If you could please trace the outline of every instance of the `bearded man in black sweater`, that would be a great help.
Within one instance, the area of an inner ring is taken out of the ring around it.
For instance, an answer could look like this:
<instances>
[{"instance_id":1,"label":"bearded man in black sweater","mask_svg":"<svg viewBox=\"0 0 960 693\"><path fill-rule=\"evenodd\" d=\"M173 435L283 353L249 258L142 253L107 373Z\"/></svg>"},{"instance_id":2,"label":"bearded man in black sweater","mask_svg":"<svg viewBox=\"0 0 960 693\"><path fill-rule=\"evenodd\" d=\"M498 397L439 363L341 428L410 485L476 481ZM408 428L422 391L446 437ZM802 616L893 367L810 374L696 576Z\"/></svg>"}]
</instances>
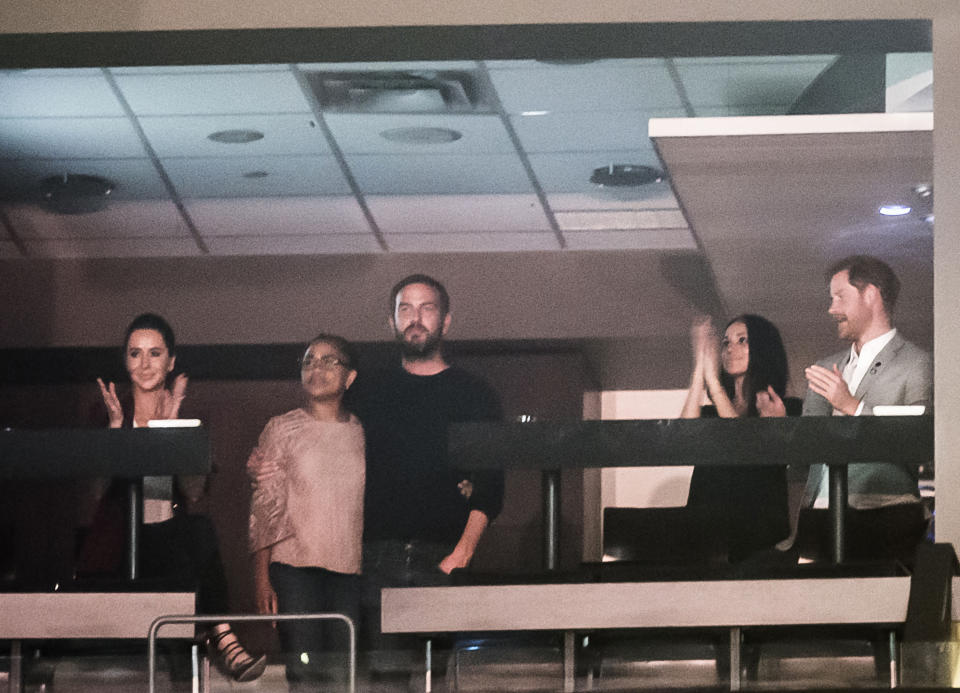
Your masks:
<instances>
[{"instance_id":1,"label":"bearded man in black sweater","mask_svg":"<svg viewBox=\"0 0 960 693\"><path fill-rule=\"evenodd\" d=\"M368 645L376 649L406 647L410 641L379 636L379 611L381 587L449 585L451 571L467 567L488 524L501 510L503 498L503 475L499 472L473 473L469 479L449 466L447 454L447 428L450 423L503 418L498 396L484 380L446 362L441 345L450 325L449 296L441 283L427 275L415 274L402 279L392 290L390 323L401 350L400 365L357 379L352 405L365 428L367 462L364 525L363 571L366 583L364 605Z\"/></svg>"}]
</instances>

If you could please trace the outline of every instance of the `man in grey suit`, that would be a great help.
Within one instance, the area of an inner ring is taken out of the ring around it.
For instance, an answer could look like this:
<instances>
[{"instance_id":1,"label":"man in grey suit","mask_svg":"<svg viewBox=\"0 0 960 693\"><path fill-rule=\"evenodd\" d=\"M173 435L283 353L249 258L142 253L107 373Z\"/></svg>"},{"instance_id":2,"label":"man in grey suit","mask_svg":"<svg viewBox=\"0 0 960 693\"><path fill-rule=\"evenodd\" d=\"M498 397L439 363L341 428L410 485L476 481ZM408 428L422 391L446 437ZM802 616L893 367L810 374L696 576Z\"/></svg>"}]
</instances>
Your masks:
<instances>
[{"instance_id":1,"label":"man in grey suit","mask_svg":"<svg viewBox=\"0 0 960 693\"><path fill-rule=\"evenodd\" d=\"M933 395L932 360L929 354L901 337L893 325L893 315L900 284L893 270L884 262L871 256L857 255L838 261L829 269L831 302L828 313L836 323L838 336L851 344L850 348L822 360L806 369L808 389L803 406L803 415L872 415L877 405L932 405ZM849 511L848 519L850 555L861 558L890 557L907 558L923 536L927 521L918 490L917 470L910 465L886 464L851 464L848 468ZM812 465L803 504L817 509L826 507L827 487L825 465ZM825 531L825 511L802 510L798 534L809 540Z\"/></svg>"}]
</instances>

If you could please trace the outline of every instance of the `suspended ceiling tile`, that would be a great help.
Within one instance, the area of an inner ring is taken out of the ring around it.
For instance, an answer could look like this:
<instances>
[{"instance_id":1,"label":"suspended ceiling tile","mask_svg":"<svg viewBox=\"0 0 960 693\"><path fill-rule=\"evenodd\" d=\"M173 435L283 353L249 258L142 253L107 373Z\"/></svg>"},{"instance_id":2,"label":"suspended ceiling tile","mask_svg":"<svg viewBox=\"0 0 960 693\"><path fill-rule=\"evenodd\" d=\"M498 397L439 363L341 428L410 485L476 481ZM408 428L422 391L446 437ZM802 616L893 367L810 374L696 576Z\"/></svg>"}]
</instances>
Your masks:
<instances>
[{"instance_id":1,"label":"suspended ceiling tile","mask_svg":"<svg viewBox=\"0 0 960 693\"><path fill-rule=\"evenodd\" d=\"M25 159L0 163L0 190L8 190L17 200L40 200L40 181L48 177L66 173L91 175L106 178L115 185L109 196L111 200L152 199L165 199L169 197L167 190L156 168L150 159Z\"/></svg>"},{"instance_id":2,"label":"suspended ceiling tile","mask_svg":"<svg viewBox=\"0 0 960 693\"><path fill-rule=\"evenodd\" d=\"M385 233L436 233L459 232L550 231L549 223L536 197L532 195L454 195L432 196L368 196L367 202L380 229Z\"/></svg>"},{"instance_id":3,"label":"suspended ceiling tile","mask_svg":"<svg viewBox=\"0 0 960 693\"><path fill-rule=\"evenodd\" d=\"M331 156L270 156L266 157L183 158L164 159L162 163L179 195L184 198L206 198L219 197L230 198L348 194L350 189L335 158Z\"/></svg>"},{"instance_id":4,"label":"suspended ceiling tile","mask_svg":"<svg viewBox=\"0 0 960 693\"><path fill-rule=\"evenodd\" d=\"M675 58L674 63L688 97L694 109L709 106L737 107L758 104L777 104L788 107L794 103L804 91L833 60L833 56L823 56L819 60L741 61L731 62L727 61L707 63Z\"/></svg>"},{"instance_id":5,"label":"suspended ceiling tile","mask_svg":"<svg viewBox=\"0 0 960 693\"><path fill-rule=\"evenodd\" d=\"M638 111L594 111L547 113L542 115L512 116L511 120L523 148L528 153L553 152L580 152L602 150L618 151L647 149L652 147L647 134L647 123L650 117L681 117L687 114L682 110L674 109L646 113Z\"/></svg>"},{"instance_id":6,"label":"suspended ceiling tile","mask_svg":"<svg viewBox=\"0 0 960 693\"><path fill-rule=\"evenodd\" d=\"M383 153L387 154L410 153L423 155L430 154L460 154L513 153L515 149L501 120L496 115L484 114L457 115L449 114L385 114L331 113L324 116L340 148L347 153ZM437 143L397 142L382 137L381 133L402 128L431 128L450 131L459 134L460 138L454 141Z\"/></svg>"},{"instance_id":7,"label":"suspended ceiling tile","mask_svg":"<svg viewBox=\"0 0 960 693\"><path fill-rule=\"evenodd\" d=\"M0 118L23 117L61 117L65 116L86 117L123 116L124 112L105 79L98 71L94 73L86 72L80 74L48 73L39 75L32 71L22 72L0 72Z\"/></svg>"},{"instance_id":8,"label":"suspended ceiling tile","mask_svg":"<svg viewBox=\"0 0 960 693\"><path fill-rule=\"evenodd\" d=\"M212 237L207 242L211 254L220 256L239 255L310 255L333 254L361 254L382 253L381 249L372 235L338 234L321 235L312 234L301 236L279 236L259 237L253 236L231 237Z\"/></svg>"},{"instance_id":9,"label":"suspended ceiling tile","mask_svg":"<svg viewBox=\"0 0 960 693\"><path fill-rule=\"evenodd\" d=\"M559 153L541 153L529 155L529 160L542 187L547 193L562 192L593 192L598 186L589 181L596 168L620 164L645 165L660 170L661 165L653 148L646 150L633 150ZM638 194L645 194L638 189Z\"/></svg>"},{"instance_id":10,"label":"suspended ceiling tile","mask_svg":"<svg viewBox=\"0 0 960 693\"><path fill-rule=\"evenodd\" d=\"M664 182L638 188L600 188L582 193L548 193L547 200L550 208L555 211L610 210L663 209L678 209L678 203L668 183Z\"/></svg>"},{"instance_id":11,"label":"suspended ceiling tile","mask_svg":"<svg viewBox=\"0 0 960 693\"><path fill-rule=\"evenodd\" d=\"M300 63L295 66L303 72L332 71L398 71L411 72L447 70L475 70L477 65L474 61L376 61L372 62L320 63Z\"/></svg>"},{"instance_id":12,"label":"suspended ceiling tile","mask_svg":"<svg viewBox=\"0 0 960 693\"><path fill-rule=\"evenodd\" d=\"M615 230L685 229L687 224L680 210L621 210L556 212L555 218L560 229L564 231Z\"/></svg>"},{"instance_id":13,"label":"suspended ceiling tile","mask_svg":"<svg viewBox=\"0 0 960 693\"><path fill-rule=\"evenodd\" d=\"M654 64L621 67L595 63L577 66L555 66L550 70L539 69L490 71L490 75L505 108L509 114L544 110L552 112L587 111L608 111L678 109L683 105L665 63L659 61Z\"/></svg>"},{"instance_id":14,"label":"suspended ceiling tile","mask_svg":"<svg viewBox=\"0 0 960 693\"><path fill-rule=\"evenodd\" d=\"M560 250L555 234L545 232L535 233L512 232L514 233L440 233L422 234L418 233L386 234L385 238L391 252L408 253L466 252L508 252L550 250Z\"/></svg>"},{"instance_id":15,"label":"suspended ceiling tile","mask_svg":"<svg viewBox=\"0 0 960 693\"><path fill-rule=\"evenodd\" d=\"M127 239L139 237L189 236L189 230L172 202L149 200L145 201L112 201L106 209L96 212L80 214L60 214L32 204L12 204L6 208L8 217L15 232L21 239L78 240Z\"/></svg>"},{"instance_id":16,"label":"suspended ceiling tile","mask_svg":"<svg viewBox=\"0 0 960 693\"><path fill-rule=\"evenodd\" d=\"M272 64L249 64L227 65L198 65L186 66L174 65L111 67L110 72L115 75L165 74L218 73L274 72L287 70L287 64Z\"/></svg>"},{"instance_id":17,"label":"suspended ceiling tile","mask_svg":"<svg viewBox=\"0 0 960 693\"><path fill-rule=\"evenodd\" d=\"M570 250L697 250L697 244L689 231L682 229L648 229L644 230L583 231L564 231L564 237Z\"/></svg>"},{"instance_id":18,"label":"suspended ceiling tile","mask_svg":"<svg viewBox=\"0 0 960 693\"><path fill-rule=\"evenodd\" d=\"M203 254L191 238L127 238L125 239L90 239L35 241L26 241L27 252L31 258L65 259L70 258L109 258L172 257L198 256Z\"/></svg>"},{"instance_id":19,"label":"suspended ceiling tile","mask_svg":"<svg viewBox=\"0 0 960 693\"><path fill-rule=\"evenodd\" d=\"M0 120L0 159L21 158L110 158L145 157L146 153L134 129L126 118L13 118Z\"/></svg>"},{"instance_id":20,"label":"suspended ceiling tile","mask_svg":"<svg viewBox=\"0 0 960 693\"><path fill-rule=\"evenodd\" d=\"M532 192L532 185L518 157L509 155L352 155L347 157L347 162L363 193L371 195L409 194L416 195L449 194L511 194Z\"/></svg>"},{"instance_id":21,"label":"suspended ceiling tile","mask_svg":"<svg viewBox=\"0 0 960 693\"><path fill-rule=\"evenodd\" d=\"M278 154L323 154L331 152L321 131L310 113L293 115L274 115L252 114L243 115L148 117L139 119L148 140L159 157L181 156L190 157L216 156L221 157ZM240 143L225 143L208 139L212 133L231 130L251 130L263 134L262 139Z\"/></svg>"},{"instance_id":22,"label":"suspended ceiling tile","mask_svg":"<svg viewBox=\"0 0 960 693\"><path fill-rule=\"evenodd\" d=\"M294 76L288 71L239 73L234 72L183 74L117 75L116 80L129 105L137 116L208 114L288 113L310 112L310 108Z\"/></svg>"},{"instance_id":23,"label":"suspended ceiling tile","mask_svg":"<svg viewBox=\"0 0 960 693\"><path fill-rule=\"evenodd\" d=\"M90 76L97 76L102 75L102 69L98 67L91 67L89 68L32 68L19 70L15 69L11 70L0 70L0 75L18 76L25 77L67 77Z\"/></svg>"},{"instance_id":24,"label":"suspended ceiling tile","mask_svg":"<svg viewBox=\"0 0 960 693\"><path fill-rule=\"evenodd\" d=\"M200 234L206 238L213 236L261 236L266 237L286 235L369 234L371 230L357 202L352 196L335 197L296 197L253 199L216 199L192 200L186 203L186 208Z\"/></svg>"},{"instance_id":25,"label":"suspended ceiling tile","mask_svg":"<svg viewBox=\"0 0 960 693\"><path fill-rule=\"evenodd\" d=\"M561 67L569 69L626 68L661 68L665 61L661 58L611 58L609 59L586 60L579 64L574 64L557 61L529 59L489 60L484 61L485 66L490 70L555 70Z\"/></svg>"}]
</instances>

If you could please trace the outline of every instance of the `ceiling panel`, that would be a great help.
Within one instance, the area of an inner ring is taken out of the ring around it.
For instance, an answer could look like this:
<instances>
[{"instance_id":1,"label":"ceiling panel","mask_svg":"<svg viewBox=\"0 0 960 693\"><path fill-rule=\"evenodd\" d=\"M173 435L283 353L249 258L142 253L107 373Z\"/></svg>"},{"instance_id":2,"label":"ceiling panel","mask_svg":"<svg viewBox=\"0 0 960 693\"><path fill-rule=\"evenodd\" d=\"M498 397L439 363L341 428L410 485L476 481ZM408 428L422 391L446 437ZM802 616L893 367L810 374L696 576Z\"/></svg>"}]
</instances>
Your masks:
<instances>
[{"instance_id":1,"label":"ceiling panel","mask_svg":"<svg viewBox=\"0 0 960 693\"><path fill-rule=\"evenodd\" d=\"M382 252L374 237L354 234L340 234L318 235L312 234L304 236L266 236L216 237L210 238L207 243L212 255L282 255L351 254L365 254Z\"/></svg>"},{"instance_id":2,"label":"ceiling panel","mask_svg":"<svg viewBox=\"0 0 960 693\"><path fill-rule=\"evenodd\" d=\"M15 200L40 202L40 181L51 176L67 174L83 174L104 177L115 184L109 196L111 200L155 199L169 197L165 185L151 160L145 159L25 159L11 162L6 166L0 166L0 190L6 190Z\"/></svg>"},{"instance_id":3,"label":"ceiling panel","mask_svg":"<svg viewBox=\"0 0 960 693\"><path fill-rule=\"evenodd\" d=\"M378 225L384 233L399 233L488 232L550 230L550 226L535 195L465 195L421 196L368 196L367 201Z\"/></svg>"},{"instance_id":4,"label":"ceiling panel","mask_svg":"<svg viewBox=\"0 0 960 693\"><path fill-rule=\"evenodd\" d=\"M83 239L69 240L25 241L28 257L35 258L61 259L72 258L98 258L107 257L122 258L153 257L182 257L197 256L201 254L196 244L190 238L124 238L122 239Z\"/></svg>"},{"instance_id":5,"label":"ceiling panel","mask_svg":"<svg viewBox=\"0 0 960 693\"><path fill-rule=\"evenodd\" d=\"M664 229L662 228L686 229L686 222L680 210L622 210L559 212L555 214L558 225L562 231Z\"/></svg>"},{"instance_id":6,"label":"ceiling panel","mask_svg":"<svg viewBox=\"0 0 960 693\"><path fill-rule=\"evenodd\" d=\"M680 109L666 110L652 112L630 111L605 111L549 112L539 115L513 116L511 120L524 150L529 153L548 152L616 151L645 149L652 148L647 135L647 123L650 117L681 117L687 114Z\"/></svg>"},{"instance_id":7,"label":"ceiling panel","mask_svg":"<svg viewBox=\"0 0 960 693\"><path fill-rule=\"evenodd\" d=\"M295 68L304 72L329 71L377 71L430 72L440 70L471 70L477 68L477 63L473 61L398 61L394 62L384 61L355 62L345 63L298 63Z\"/></svg>"},{"instance_id":8,"label":"ceiling panel","mask_svg":"<svg viewBox=\"0 0 960 693\"><path fill-rule=\"evenodd\" d=\"M207 238L211 236L262 236L289 235L370 234L371 230L356 200L351 196L334 197L300 197L236 199L227 200L217 199L191 200L186 203L186 208L201 235Z\"/></svg>"},{"instance_id":9,"label":"ceiling panel","mask_svg":"<svg viewBox=\"0 0 960 693\"><path fill-rule=\"evenodd\" d=\"M65 239L76 240L132 238L150 236L180 236L189 237L189 230L172 202L157 201L113 202L104 210L82 214L58 214L32 204L13 204L5 207L8 218L17 235L24 239Z\"/></svg>"},{"instance_id":10,"label":"ceiling panel","mask_svg":"<svg viewBox=\"0 0 960 693\"><path fill-rule=\"evenodd\" d=\"M678 209L678 203L667 181L657 184L652 184L638 188L599 188L579 193L547 193L548 204L555 212L585 210L629 210L644 209L651 210Z\"/></svg>"},{"instance_id":11,"label":"ceiling panel","mask_svg":"<svg viewBox=\"0 0 960 693\"><path fill-rule=\"evenodd\" d=\"M639 62L635 64L609 66L602 62L573 66L555 66L549 70L538 68L491 70L490 76L505 109L511 114L519 114L526 111L542 111L559 112L604 110L608 111L678 109L682 107L680 96L664 62Z\"/></svg>"},{"instance_id":12,"label":"ceiling panel","mask_svg":"<svg viewBox=\"0 0 960 693\"><path fill-rule=\"evenodd\" d=\"M116 80L125 99L137 116L165 115L275 113L310 113L310 107L293 74L288 71L264 72L229 72L182 74L116 74Z\"/></svg>"},{"instance_id":13,"label":"ceiling panel","mask_svg":"<svg viewBox=\"0 0 960 693\"><path fill-rule=\"evenodd\" d=\"M610 231L565 231L564 236L570 250L698 250L696 243L688 229L659 229Z\"/></svg>"},{"instance_id":14,"label":"ceiling panel","mask_svg":"<svg viewBox=\"0 0 960 693\"><path fill-rule=\"evenodd\" d=\"M108 158L145 157L146 153L136 132L126 118L36 118L30 119L12 118L0 120L3 135L0 139L0 159L27 158Z\"/></svg>"},{"instance_id":15,"label":"ceiling panel","mask_svg":"<svg viewBox=\"0 0 960 693\"><path fill-rule=\"evenodd\" d=\"M162 163L179 195L184 198L231 198L349 194L350 189L335 158L331 156L270 156L266 157L185 158L164 159Z\"/></svg>"},{"instance_id":16,"label":"ceiling panel","mask_svg":"<svg viewBox=\"0 0 960 693\"><path fill-rule=\"evenodd\" d=\"M560 250L555 234L543 232L543 233L444 233L419 234L415 233L395 234L386 234L385 238L391 252L426 253L449 252L510 252Z\"/></svg>"},{"instance_id":17,"label":"ceiling panel","mask_svg":"<svg viewBox=\"0 0 960 693\"><path fill-rule=\"evenodd\" d=\"M431 154L465 154L510 153L515 150L502 121L496 115L484 114L387 114L331 113L323 116L341 149L347 153L374 154L392 154L409 153L418 155ZM430 144L392 141L380 136L382 132L401 128L436 128L454 131L462 136L458 139L450 142Z\"/></svg>"},{"instance_id":18,"label":"ceiling panel","mask_svg":"<svg viewBox=\"0 0 960 693\"><path fill-rule=\"evenodd\" d=\"M532 186L524 168L516 156L507 154L491 155L412 155L351 155L347 157L347 163L363 192L367 194L415 194L424 195L447 194L511 194L532 192Z\"/></svg>"},{"instance_id":19,"label":"ceiling panel","mask_svg":"<svg viewBox=\"0 0 960 693\"><path fill-rule=\"evenodd\" d=\"M248 114L240 116L232 115L201 116L147 117L138 119L152 147L160 157L183 156L193 157L216 156L220 157L277 154L317 154L330 153L330 148L311 114L278 115ZM240 143L224 143L209 139L209 135L217 132L231 130L252 130L263 134L262 139Z\"/></svg>"},{"instance_id":20,"label":"ceiling panel","mask_svg":"<svg viewBox=\"0 0 960 693\"><path fill-rule=\"evenodd\" d=\"M105 79L99 70L76 73L61 71L54 73L44 71L0 72L0 118L15 117L70 117L122 116L124 112Z\"/></svg>"},{"instance_id":21,"label":"ceiling panel","mask_svg":"<svg viewBox=\"0 0 960 693\"><path fill-rule=\"evenodd\" d=\"M234 72L246 73L253 72L280 72L289 69L286 64L271 63L273 64L240 64L208 65L172 65L150 66L130 66L110 68L110 72L115 75L167 74L219 73Z\"/></svg>"}]
</instances>

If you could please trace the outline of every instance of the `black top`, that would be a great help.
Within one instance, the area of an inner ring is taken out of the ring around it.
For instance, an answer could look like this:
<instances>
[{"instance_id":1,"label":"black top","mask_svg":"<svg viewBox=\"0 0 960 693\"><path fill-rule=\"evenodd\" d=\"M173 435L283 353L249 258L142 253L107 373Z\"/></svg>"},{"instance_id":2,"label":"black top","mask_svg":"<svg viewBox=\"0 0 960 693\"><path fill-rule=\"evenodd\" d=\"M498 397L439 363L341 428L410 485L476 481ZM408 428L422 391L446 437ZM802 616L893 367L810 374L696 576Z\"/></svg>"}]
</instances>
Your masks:
<instances>
[{"instance_id":1,"label":"black top","mask_svg":"<svg viewBox=\"0 0 960 693\"><path fill-rule=\"evenodd\" d=\"M364 540L420 540L453 544L460 538L470 510L481 510L491 521L501 511L503 496L503 473L498 470L466 473L449 468L447 447L447 428L449 423L501 419L502 411L497 395L484 380L455 366L431 376L417 376L397 367L362 376L351 391L350 405L361 420L365 429L367 461ZM461 493L457 484L464 479L473 481L473 493L468 501Z\"/></svg>"},{"instance_id":2,"label":"black top","mask_svg":"<svg viewBox=\"0 0 960 693\"><path fill-rule=\"evenodd\" d=\"M759 466L743 467L721 466L708 467L696 466L691 479L687 507L703 511L713 530L724 536L729 559L734 562L746 558L755 551L772 548L774 544L787 537L790 531L786 474L785 466ZM799 415L800 401L795 398L784 398L788 416ZM718 416L713 405L701 407L701 416L709 418Z\"/></svg>"}]
</instances>

